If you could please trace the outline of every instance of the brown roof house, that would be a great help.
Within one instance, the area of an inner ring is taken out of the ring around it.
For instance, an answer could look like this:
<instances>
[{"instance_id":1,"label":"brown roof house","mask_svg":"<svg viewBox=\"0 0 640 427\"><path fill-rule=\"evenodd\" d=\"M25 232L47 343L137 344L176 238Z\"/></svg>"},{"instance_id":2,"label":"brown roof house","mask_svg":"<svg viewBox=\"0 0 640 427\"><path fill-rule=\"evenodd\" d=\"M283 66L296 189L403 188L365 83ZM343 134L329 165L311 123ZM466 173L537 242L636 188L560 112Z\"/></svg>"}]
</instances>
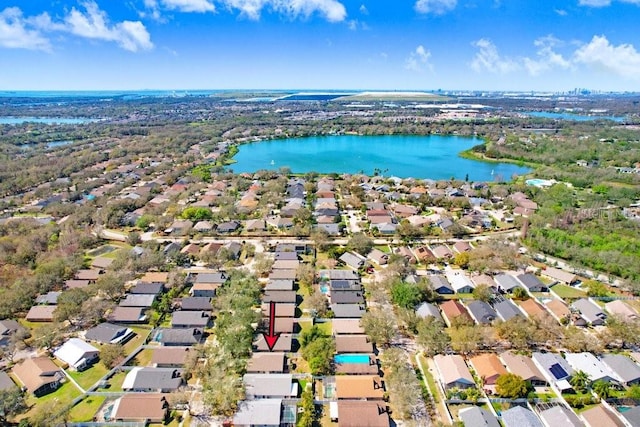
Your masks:
<instances>
[{"instance_id":1,"label":"brown roof house","mask_svg":"<svg viewBox=\"0 0 640 427\"><path fill-rule=\"evenodd\" d=\"M448 390L454 388L466 388L475 387L475 383L469 370L462 357L458 355L436 355L433 359L435 364L439 379L444 390Z\"/></svg>"},{"instance_id":2,"label":"brown roof house","mask_svg":"<svg viewBox=\"0 0 640 427\"><path fill-rule=\"evenodd\" d=\"M335 377L336 395L338 399L354 399L381 400L384 396L384 385L381 377L374 375L340 375Z\"/></svg>"},{"instance_id":3,"label":"brown roof house","mask_svg":"<svg viewBox=\"0 0 640 427\"><path fill-rule=\"evenodd\" d=\"M142 422L161 423L165 421L168 413L169 405L165 396L161 394L141 393L129 393L117 399L113 407L112 416L112 420L126 422Z\"/></svg>"},{"instance_id":4,"label":"brown roof house","mask_svg":"<svg viewBox=\"0 0 640 427\"><path fill-rule=\"evenodd\" d=\"M59 366L54 364L52 360L47 357L37 357L35 358L25 359L24 361L13 368L13 373L24 387L30 392L39 397L56 390L61 384L64 374Z\"/></svg>"},{"instance_id":5,"label":"brown roof house","mask_svg":"<svg viewBox=\"0 0 640 427\"><path fill-rule=\"evenodd\" d=\"M153 367L164 368L176 368L184 366L185 363L191 351L190 347L159 347L152 350L151 364Z\"/></svg>"},{"instance_id":6,"label":"brown roof house","mask_svg":"<svg viewBox=\"0 0 640 427\"><path fill-rule=\"evenodd\" d=\"M57 306L55 305L37 305L32 307L31 307L25 318L27 321L34 322L53 322L53 313Z\"/></svg>"},{"instance_id":7,"label":"brown roof house","mask_svg":"<svg viewBox=\"0 0 640 427\"><path fill-rule=\"evenodd\" d=\"M455 300L449 300L439 305L446 323L450 326L452 321L457 317L462 316L471 322L473 321L466 308L462 304Z\"/></svg>"},{"instance_id":8,"label":"brown roof house","mask_svg":"<svg viewBox=\"0 0 640 427\"><path fill-rule=\"evenodd\" d=\"M486 353L471 358L469 361L482 380L484 385L495 385L496 382L499 376L507 373L507 371L496 354L492 353Z\"/></svg>"},{"instance_id":9,"label":"brown roof house","mask_svg":"<svg viewBox=\"0 0 640 427\"><path fill-rule=\"evenodd\" d=\"M373 353L373 345L368 339L367 335L337 335L336 338L336 353Z\"/></svg>"},{"instance_id":10,"label":"brown roof house","mask_svg":"<svg viewBox=\"0 0 640 427\"><path fill-rule=\"evenodd\" d=\"M247 373L283 373L285 370L285 366L286 360L285 353L281 352L266 352L264 353L254 353L248 362L247 369Z\"/></svg>"},{"instance_id":11,"label":"brown roof house","mask_svg":"<svg viewBox=\"0 0 640 427\"><path fill-rule=\"evenodd\" d=\"M335 418L331 415L333 419L337 419L339 427L360 427L364 426L371 427L389 427L390 423L388 409L386 405L378 402L360 401L352 401L342 400L336 403L337 414Z\"/></svg>"}]
</instances>

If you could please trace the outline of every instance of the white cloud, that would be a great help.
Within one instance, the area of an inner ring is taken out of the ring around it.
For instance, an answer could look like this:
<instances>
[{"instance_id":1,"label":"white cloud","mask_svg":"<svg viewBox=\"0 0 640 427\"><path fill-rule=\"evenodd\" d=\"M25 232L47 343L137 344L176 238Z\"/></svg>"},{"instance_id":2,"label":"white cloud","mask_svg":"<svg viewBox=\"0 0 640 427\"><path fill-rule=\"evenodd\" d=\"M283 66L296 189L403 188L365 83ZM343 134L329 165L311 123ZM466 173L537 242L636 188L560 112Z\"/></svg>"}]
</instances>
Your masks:
<instances>
[{"instance_id":1,"label":"white cloud","mask_svg":"<svg viewBox=\"0 0 640 427\"><path fill-rule=\"evenodd\" d=\"M215 6L211 1L207 0L160 0L163 6L170 10L177 10L181 12L199 12L197 13L214 12L215 10Z\"/></svg>"},{"instance_id":2,"label":"white cloud","mask_svg":"<svg viewBox=\"0 0 640 427\"><path fill-rule=\"evenodd\" d=\"M0 12L0 47L10 48L36 50L51 51L51 45L49 39L42 35L40 30L34 27L33 23L24 18L22 11L17 7L9 7Z\"/></svg>"},{"instance_id":3,"label":"white cloud","mask_svg":"<svg viewBox=\"0 0 640 427\"><path fill-rule=\"evenodd\" d=\"M567 69L571 67L571 62L563 57L560 53L556 52L554 49L561 41L550 35L535 40L534 45L538 47L536 59L525 57L523 60L524 66L531 76L537 76L544 72L556 67L564 69Z\"/></svg>"},{"instance_id":4,"label":"white cloud","mask_svg":"<svg viewBox=\"0 0 640 427\"><path fill-rule=\"evenodd\" d=\"M560 16L567 16L568 14L568 12L566 10L562 9L554 9L555 13L559 15Z\"/></svg>"},{"instance_id":5,"label":"white cloud","mask_svg":"<svg viewBox=\"0 0 640 427\"><path fill-rule=\"evenodd\" d=\"M409 70L420 72L426 67L432 70L432 65L428 62L431 56L431 52L427 50L422 45L418 45L415 50L411 52L409 56L405 62L405 68Z\"/></svg>"},{"instance_id":6,"label":"white cloud","mask_svg":"<svg viewBox=\"0 0 640 427\"><path fill-rule=\"evenodd\" d=\"M240 11L241 15L245 16L253 20L259 20L263 9L269 9L275 12L286 15L293 19L301 17L306 19L313 14L318 13L330 22L339 22L344 21L347 15L346 10L343 4L336 0L219 0L217 1L229 9Z\"/></svg>"},{"instance_id":7,"label":"white cloud","mask_svg":"<svg viewBox=\"0 0 640 427\"><path fill-rule=\"evenodd\" d=\"M432 13L435 14L443 14L448 12L454 9L457 4L457 0L417 0L414 7L417 12L424 14Z\"/></svg>"},{"instance_id":8,"label":"white cloud","mask_svg":"<svg viewBox=\"0 0 640 427\"><path fill-rule=\"evenodd\" d=\"M135 52L141 49L151 49L153 45L146 27L139 21L122 21L113 25L109 25L107 14L99 8L95 2L91 1L82 4L86 10L86 14L72 7L70 12L64 19L66 26L66 30L72 34L85 38L115 42L124 49Z\"/></svg>"},{"instance_id":9,"label":"white cloud","mask_svg":"<svg viewBox=\"0 0 640 427\"><path fill-rule=\"evenodd\" d=\"M579 0L579 6L596 7L603 7L610 6L613 0ZM624 3L628 3L638 5L640 5L640 0L619 0Z\"/></svg>"},{"instance_id":10,"label":"white cloud","mask_svg":"<svg viewBox=\"0 0 640 427\"><path fill-rule=\"evenodd\" d=\"M640 54L632 44L623 44L616 46L612 45L605 36L594 36L588 44L582 46L575 51L574 56L574 61L594 68L600 70L613 73L626 78L640 79Z\"/></svg>"},{"instance_id":11,"label":"white cloud","mask_svg":"<svg viewBox=\"0 0 640 427\"><path fill-rule=\"evenodd\" d=\"M499 53L497 47L489 40L484 38L472 43L472 45L478 48L478 50L471 63L472 69L478 72L484 71L488 71L492 73L502 74L506 74L520 69L520 65L514 60L510 58L502 57Z\"/></svg>"},{"instance_id":12,"label":"white cloud","mask_svg":"<svg viewBox=\"0 0 640 427\"><path fill-rule=\"evenodd\" d=\"M364 15L368 15L370 13L364 4L362 4L359 9L359 12Z\"/></svg>"}]
</instances>

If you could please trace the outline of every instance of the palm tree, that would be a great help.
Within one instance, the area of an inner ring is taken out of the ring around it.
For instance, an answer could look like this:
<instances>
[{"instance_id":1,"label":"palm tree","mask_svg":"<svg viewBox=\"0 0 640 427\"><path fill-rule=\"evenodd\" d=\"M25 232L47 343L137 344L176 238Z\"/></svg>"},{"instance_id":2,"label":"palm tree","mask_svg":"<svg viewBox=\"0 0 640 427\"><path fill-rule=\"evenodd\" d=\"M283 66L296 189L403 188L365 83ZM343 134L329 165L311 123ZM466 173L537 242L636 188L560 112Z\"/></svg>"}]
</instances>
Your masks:
<instances>
[{"instance_id":1,"label":"palm tree","mask_svg":"<svg viewBox=\"0 0 640 427\"><path fill-rule=\"evenodd\" d=\"M579 370L574 373L574 374L570 380L570 384L576 391L584 393L588 390L591 381L587 373L583 371Z\"/></svg>"},{"instance_id":2,"label":"palm tree","mask_svg":"<svg viewBox=\"0 0 640 427\"><path fill-rule=\"evenodd\" d=\"M612 389L612 385L608 382L601 380L597 380L599 381L594 382L592 386L593 390L600 399L606 399L611 397Z\"/></svg>"}]
</instances>

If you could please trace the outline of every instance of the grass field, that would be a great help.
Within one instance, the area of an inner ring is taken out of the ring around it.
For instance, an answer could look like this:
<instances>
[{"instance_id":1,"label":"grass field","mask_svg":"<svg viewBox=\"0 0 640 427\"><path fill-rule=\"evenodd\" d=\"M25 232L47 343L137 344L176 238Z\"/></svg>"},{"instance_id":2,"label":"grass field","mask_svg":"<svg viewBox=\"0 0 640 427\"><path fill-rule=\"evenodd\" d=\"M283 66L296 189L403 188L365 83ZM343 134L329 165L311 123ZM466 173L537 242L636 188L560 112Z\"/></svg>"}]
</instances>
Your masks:
<instances>
[{"instance_id":1,"label":"grass field","mask_svg":"<svg viewBox=\"0 0 640 427\"><path fill-rule=\"evenodd\" d=\"M582 291L566 285L562 284L557 284L551 288L556 294L562 298L582 298L587 296L586 292Z\"/></svg>"},{"instance_id":2,"label":"grass field","mask_svg":"<svg viewBox=\"0 0 640 427\"><path fill-rule=\"evenodd\" d=\"M138 353L135 357L131 359L128 365L135 366L149 366L152 357L153 351L152 349L144 349Z\"/></svg>"},{"instance_id":3,"label":"grass field","mask_svg":"<svg viewBox=\"0 0 640 427\"><path fill-rule=\"evenodd\" d=\"M27 399L27 405L31 408L28 412L21 414L20 419L32 417L31 416L38 410L36 409L45 403L55 401L61 408L70 405L73 400L81 395L80 391L77 387L67 380L68 381L55 391L39 398L38 398L31 394L30 393Z\"/></svg>"},{"instance_id":4,"label":"grass field","mask_svg":"<svg viewBox=\"0 0 640 427\"><path fill-rule=\"evenodd\" d=\"M151 326L146 325L144 326L130 326L130 328L137 334L124 345L125 353L128 355L134 350L138 347L143 344L145 340L152 330Z\"/></svg>"},{"instance_id":5,"label":"grass field","mask_svg":"<svg viewBox=\"0 0 640 427\"><path fill-rule=\"evenodd\" d=\"M106 399L106 397L100 396L87 396L86 398L72 408L70 412L70 417L71 421L76 422L89 422L93 420L93 417L102 405Z\"/></svg>"},{"instance_id":6,"label":"grass field","mask_svg":"<svg viewBox=\"0 0 640 427\"><path fill-rule=\"evenodd\" d=\"M67 372L80 386L86 390L96 383L102 377L107 374L108 370L102 363L98 362L85 371L79 372L68 370Z\"/></svg>"}]
</instances>

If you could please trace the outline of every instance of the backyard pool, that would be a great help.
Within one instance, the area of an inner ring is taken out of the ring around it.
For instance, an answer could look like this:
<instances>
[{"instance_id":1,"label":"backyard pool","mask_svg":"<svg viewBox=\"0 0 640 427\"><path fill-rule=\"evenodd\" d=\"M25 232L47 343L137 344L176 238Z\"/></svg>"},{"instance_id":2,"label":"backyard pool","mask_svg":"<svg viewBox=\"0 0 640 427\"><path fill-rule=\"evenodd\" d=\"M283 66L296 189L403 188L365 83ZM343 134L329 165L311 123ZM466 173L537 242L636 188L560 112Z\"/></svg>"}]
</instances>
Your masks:
<instances>
[{"instance_id":1,"label":"backyard pool","mask_svg":"<svg viewBox=\"0 0 640 427\"><path fill-rule=\"evenodd\" d=\"M370 364L370 359L368 354L339 354L334 357L335 363L340 364Z\"/></svg>"},{"instance_id":2,"label":"backyard pool","mask_svg":"<svg viewBox=\"0 0 640 427\"><path fill-rule=\"evenodd\" d=\"M329 287L325 285L321 285L320 288L320 292L323 294L327 294L329 291Z\"/></svg>"}]
</instances>

